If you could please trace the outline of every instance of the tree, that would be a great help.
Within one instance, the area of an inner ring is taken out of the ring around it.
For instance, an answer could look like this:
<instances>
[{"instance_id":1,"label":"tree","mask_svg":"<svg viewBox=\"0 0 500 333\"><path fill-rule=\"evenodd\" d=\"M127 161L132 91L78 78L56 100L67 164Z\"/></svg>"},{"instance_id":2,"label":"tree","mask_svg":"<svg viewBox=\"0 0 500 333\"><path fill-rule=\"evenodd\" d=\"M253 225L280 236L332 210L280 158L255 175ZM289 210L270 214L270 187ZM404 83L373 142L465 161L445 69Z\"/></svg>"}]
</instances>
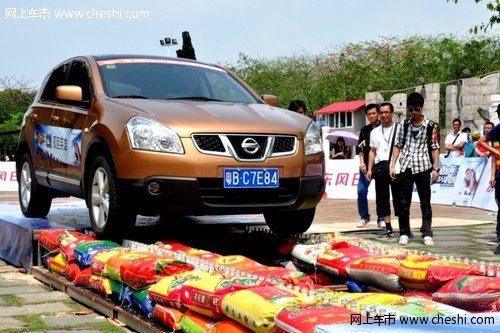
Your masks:
<instances>
[{"instance_id":1,"label":"tree","mask_svg":"<svg viewBox=\"0 0 500 333\"><path fill-rule=\"evenodd\" d=\"M482 23L471 28L469 32L476 34L481 31L486 33L490 29L492 29L494 25L500 23L500 0L491 0L486 2L486 8L493 13L489 19L487 23ZM447 0L447 2L453 1L454 3L458 3L459 0ZM482 2L482 0L473 0L477 3Z\"/></svg>"},{"instance_id":2,"label":"tree","mask_svg":"<svg viewBox=\"0 0 500 333\"><path fill-rule=\"evenodd\" d=\"M479 76L498 71L500 67L500 36L476 36L466 39L461 39L451 36L442 35L438 36L413 36L403 39L392 37L383 37L379 40L338 46L327 54L311 55L299 55L270 59L254 59L241 53L238 63L230 68L251 85L260 94L268 93L276 95L281 100L281 107L286 108L291 99L301 99L305 101L310 111L317 110L333 102L359 99L363 99L367 90L378 91L410 91L423 80L428 83L433 82L453 82L462 78L464 69L468 69L472 76Z\"/></svg>"},{"instance_id":3,"label":"tree","mask_svg":"<svg viewBox=\"0 0 500 333\"><path fill-rule=\"evenodd\" d=\"M22 121L23 116L31 103L36 93L34 89L30 87L30 82L24 79L19 79L12 77L2 77L0 80L0 87L4 89L0 93L0 132L7 132L19 129ZM0 135L0 155L10 155L14 153L17 142L17 133Z\"/></svg>"}]
</instances>

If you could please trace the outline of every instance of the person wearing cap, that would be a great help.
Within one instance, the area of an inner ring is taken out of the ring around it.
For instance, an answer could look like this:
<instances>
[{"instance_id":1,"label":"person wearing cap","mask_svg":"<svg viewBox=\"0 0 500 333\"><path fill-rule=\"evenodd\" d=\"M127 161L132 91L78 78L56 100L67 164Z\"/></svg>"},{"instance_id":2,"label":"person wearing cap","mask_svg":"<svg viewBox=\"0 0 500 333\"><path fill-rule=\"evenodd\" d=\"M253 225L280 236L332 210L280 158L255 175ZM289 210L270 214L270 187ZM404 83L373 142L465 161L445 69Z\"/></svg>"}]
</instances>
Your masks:
<instances>
[{"instance_id":1,"label":"person wearing cap","mask_svg":"<svg viewBox=\"0 0 500 333\"><path fill-rule=\"evenodd\" d=\"M481 135L479 131L475 130L470 136L470 140L468 140L464 147L464 153L465 157L477 157L479 156L476 151L476 143L479 138Z\"/></svg>"}]
</instances>

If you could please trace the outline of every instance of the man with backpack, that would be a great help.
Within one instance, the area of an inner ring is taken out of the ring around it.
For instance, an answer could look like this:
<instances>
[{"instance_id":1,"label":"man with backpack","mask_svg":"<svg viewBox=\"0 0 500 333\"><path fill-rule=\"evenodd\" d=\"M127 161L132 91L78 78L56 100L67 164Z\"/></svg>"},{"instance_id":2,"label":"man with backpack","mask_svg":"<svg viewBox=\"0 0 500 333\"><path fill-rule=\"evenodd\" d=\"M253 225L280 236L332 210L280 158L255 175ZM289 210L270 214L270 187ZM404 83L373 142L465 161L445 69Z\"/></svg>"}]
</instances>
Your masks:
<instances>
[{"instance_id":1,"label":"man with backpack","mask_svg":"<svg viewBox=\"0 0 500 333\"><path fill-rule=\"evenodd\" d=\"M420 229L425 245L430 246L434 245L431 227L432 223L431 192L431 181L437 181L439 174L439 144L437 132L437 125L423 116L424 97L419 93L415 92L409 95L407 99L407 109L411 114L411 118L402 122L403 129L396 138L393 153L394 157L391 162L391 178L396 179L395 165L398 158L400 163L401 209L399 216L400 237L399 244L404 245L408 244L411 233L409 218L413 189L415 184L419 196L422 215L422 225Z\"/></svg>"}]
</instances>

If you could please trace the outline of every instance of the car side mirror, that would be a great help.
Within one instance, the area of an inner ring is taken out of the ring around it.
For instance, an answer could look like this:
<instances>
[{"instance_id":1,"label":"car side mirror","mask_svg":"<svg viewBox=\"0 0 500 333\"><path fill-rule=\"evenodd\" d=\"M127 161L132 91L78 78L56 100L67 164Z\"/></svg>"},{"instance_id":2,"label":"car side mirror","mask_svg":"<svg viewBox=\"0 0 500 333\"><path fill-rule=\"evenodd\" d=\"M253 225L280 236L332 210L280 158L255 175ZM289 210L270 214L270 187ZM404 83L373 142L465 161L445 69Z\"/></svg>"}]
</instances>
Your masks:
<instances>
[{"instance_id":1,"label":"car side mirror","mask_svg":"<svg viewBox=\"0 0 500 333\"><path fill-rule=\"evenodd\" d=\"M276 107L280 106L279 105L279 100L276 96L267 94L265 94L261 96L261 98L266 104Z\"/></svg>"},{"instance_id":2,"label":"car side mirror","mask_svg":"<svg viewBox=\"0 0 500 333\"><path fill-rule=\"evenodd\" d=\"M56 99L72 101L82 102L82 89L80 86L72 85L61 85L63 86L59 86L56 88L55 95Z\"/></svg>"}]
</instances>

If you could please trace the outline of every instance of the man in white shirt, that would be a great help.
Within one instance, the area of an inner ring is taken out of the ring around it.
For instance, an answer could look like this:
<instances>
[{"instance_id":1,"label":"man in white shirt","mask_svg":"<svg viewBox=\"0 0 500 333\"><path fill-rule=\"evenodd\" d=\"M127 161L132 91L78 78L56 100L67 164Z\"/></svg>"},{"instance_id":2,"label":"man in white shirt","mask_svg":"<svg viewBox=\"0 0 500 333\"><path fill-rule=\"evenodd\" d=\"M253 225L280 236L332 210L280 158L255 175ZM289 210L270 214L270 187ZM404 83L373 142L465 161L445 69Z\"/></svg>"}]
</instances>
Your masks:
<instances>
[{"instance_id":1,"label":"man in white shirt","mask_svg":"<svg viewBox=\"0 0 500 333\"><path fill-rule=\"evenodd\" d=\"M464 157L464 151L463 149L468 139L466 133L463 133L460 131L462 123L459 118L452 120L453 132L447 135L445 141L445 148L449 151L444 157Z\"/></svg>"},{"instance_id":2,"label":"man in white shirt","mask_svg":"<svg viewBox=\"0 0 500 333\"><path fill-rule=\"evenodd\" d=\"M388 102L384 102L379 106L378 113L381 124L371 132L370 141L370 147L367 177L370 182L373 177L375 180L376 202L377 216L383 216L386 228L382 235L389 237L394 233L391 224L390 191L392 194L395 216L399 215L401 191L397 179L391 179L390 172L390 161L392 158L392 152L396 136L401 127L393 123L394 109L393 105ZM399 170L399 162L397 167Z\"/></svg>"}]
</instances>

